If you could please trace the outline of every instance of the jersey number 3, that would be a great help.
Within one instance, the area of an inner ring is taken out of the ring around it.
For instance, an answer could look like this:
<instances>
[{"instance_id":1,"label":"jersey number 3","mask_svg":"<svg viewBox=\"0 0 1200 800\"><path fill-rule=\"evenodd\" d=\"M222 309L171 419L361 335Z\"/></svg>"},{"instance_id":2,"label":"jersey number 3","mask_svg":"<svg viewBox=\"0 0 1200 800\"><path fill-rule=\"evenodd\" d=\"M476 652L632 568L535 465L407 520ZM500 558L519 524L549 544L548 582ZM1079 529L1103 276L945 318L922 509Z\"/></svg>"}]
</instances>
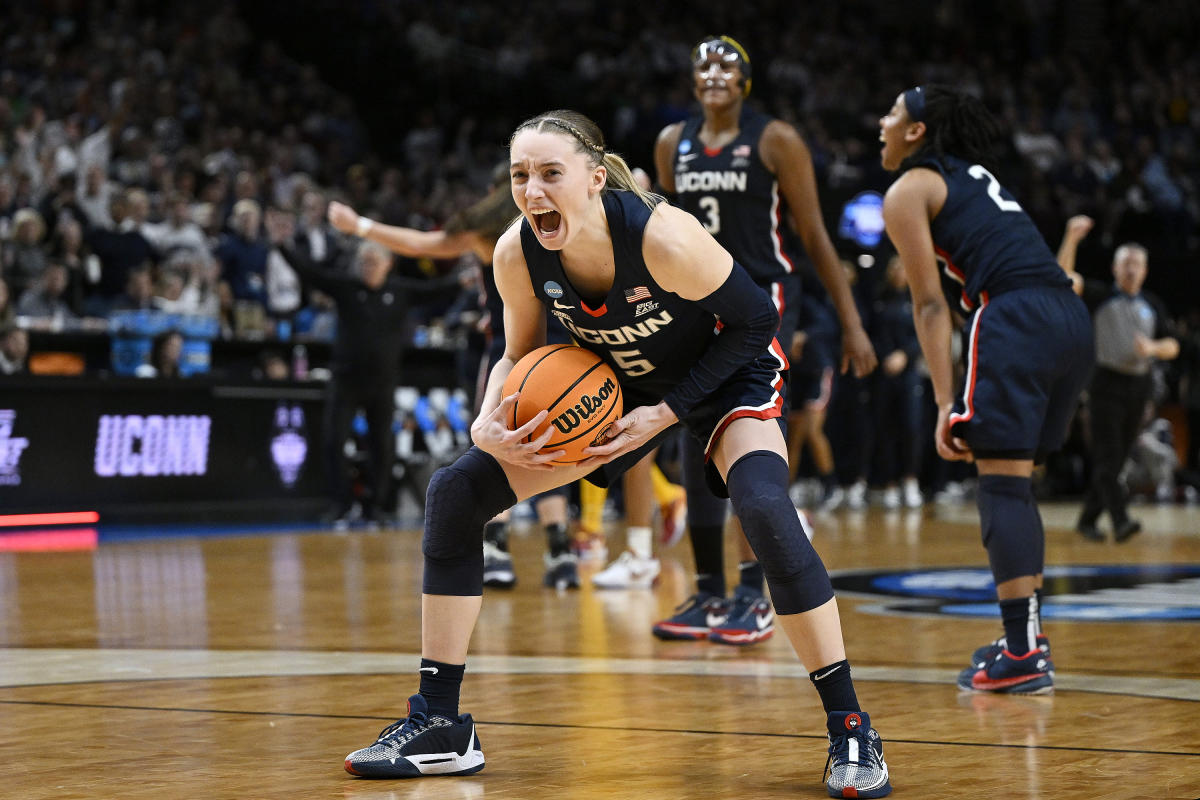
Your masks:
<instances>
[{"instance_id":1,"label":"jersey number 3","mask_svg":"<svg viewBox=\"0 0 1200 800\"><path fill-rule=\"evenodd\" d=\"M716 197L710 196L703 196L698 201L698 206L705 214L707 218L701 220L703 226L708 233L714 235L718 234L721 228L720 221L719 201Z\"/></svg>"},{"instance_id":2,"label":"jersey number 3","mask_svg":"<svg viewBox=\"0 0 1200 800\"><path fill-rule=\"evenodd\" d=\"M1018 202L1004 199L1001 195L1001 186L998 180L983 166L976 164L968 168L968 174L974 179L987 179L989 183L987 191L988 195L1002 211L1010 211L1021 212L1022 208Z\"/></svg>"}]
</instances>

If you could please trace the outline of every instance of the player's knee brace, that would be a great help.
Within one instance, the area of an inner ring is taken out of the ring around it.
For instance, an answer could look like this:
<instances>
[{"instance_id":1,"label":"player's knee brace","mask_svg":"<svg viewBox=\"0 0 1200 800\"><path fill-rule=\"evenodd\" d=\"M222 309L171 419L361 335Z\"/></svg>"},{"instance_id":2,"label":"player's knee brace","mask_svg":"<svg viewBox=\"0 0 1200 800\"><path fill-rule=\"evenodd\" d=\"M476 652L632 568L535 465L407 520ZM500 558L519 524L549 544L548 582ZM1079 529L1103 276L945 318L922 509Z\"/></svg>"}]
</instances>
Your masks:
<instances>
[{"instance_id":1,"label":"player's knee brace","mask_svg":"<svg viewBox=\"0 0 1200 800\"><path fill-rule=\"evenodd\" d=\"M1044 550L1044 536L1042 524L1033 496L1031 479L1026 477L988 474L979 477L977 502L980 515L982 540L988 555L994 580L997 584L1017 577L1040 574L1043 570Z\"/></svg>"},{"instance_id":2,"label":"player's knee brace","mask_svg":"<svg viewBox=\"0 0 1200 800\"><path fill-rule=\"evenodd\" d=\"M809 541L787 493L789 474L787 463L777 454L767 451L755 451L744 456L732 465L726 477L730 498L748 539L763 568L776 611L780 614L800 613L821 606L834 596L831 583L823 563Z\"/></svg>"},{"instance_id":3,"label":"player's knee brace","mask_svg":"<svg viewBox=\"0 0 1200 800\"><path fill-rule=\"evenodd\" d=\"M516 498L499 463L491 456L473 446L452 464L437 471L430 481L427 492L425 524L422 545L425 563L423 592L427 594L469 596L483 594L482 534L485 524L498 513L512 506Z\"/></svg>"}]
</instances>

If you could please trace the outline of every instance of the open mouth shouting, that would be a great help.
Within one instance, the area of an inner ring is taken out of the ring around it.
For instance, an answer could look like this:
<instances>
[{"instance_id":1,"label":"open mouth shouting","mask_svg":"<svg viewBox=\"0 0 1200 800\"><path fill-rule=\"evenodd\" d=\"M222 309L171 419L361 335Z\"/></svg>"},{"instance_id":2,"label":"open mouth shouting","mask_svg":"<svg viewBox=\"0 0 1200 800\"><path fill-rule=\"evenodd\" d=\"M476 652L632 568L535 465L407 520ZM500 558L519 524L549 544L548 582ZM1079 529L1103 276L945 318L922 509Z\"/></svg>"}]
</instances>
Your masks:
<instances>
[{"instance_id":1,"label":"open mouth shouting","mask_svg":"<svg viewBox=\"0 0 1200 800\"><path fill-rule=\"evenodd\" d=\"M530 213L533 217L538 236L544 239L552 238L559 230L561 226L561 214L557 211L549 209L530 209Z\"/></svg>"}]
</instances>

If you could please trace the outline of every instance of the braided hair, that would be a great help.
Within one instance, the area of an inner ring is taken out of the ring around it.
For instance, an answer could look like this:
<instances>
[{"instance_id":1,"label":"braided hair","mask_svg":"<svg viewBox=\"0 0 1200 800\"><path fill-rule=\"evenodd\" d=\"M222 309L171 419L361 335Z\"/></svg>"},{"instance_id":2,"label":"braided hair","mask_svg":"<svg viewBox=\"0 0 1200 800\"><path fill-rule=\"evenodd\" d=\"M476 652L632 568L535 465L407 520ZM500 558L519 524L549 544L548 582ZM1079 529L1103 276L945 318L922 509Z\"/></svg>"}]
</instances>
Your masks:
<instances>
[{"instance_id":1,"label":"braided hair","mask_svg":"<svg viewBox=\"0 0 1200 800\"><path fill-rule=\"evenodd\" d=\"M991 170L997 157L997 146L1002 135L1001 125L980 100L974 96L944 85L929 84L921 87L924 98L924 107L920 120L926 124L925 144L901 163L901 172L912 166L917 160L931 156L938 157L950 154L972 163L979 163Z\"/></svg>"},{"instance_id":2,"label":"braided hair","mask_svg":"<svg viewBox=\"0 0 1200 800\"><path fill-rule=\"evenodd\" d=\"M642 190L634 177L630 168L621 156L606 150L603 134L598 125L585 115L571 110L560 109L542 113L521 123L514 131L510 144L523 130L532 129L541 132L553 129L568 135L575 140L576 150L586 156L590 165L594 167L603 165L607 171L607 187L633 192L649 207L653 207L663 199L659 196Z\"/></svg>"}]
</instances>

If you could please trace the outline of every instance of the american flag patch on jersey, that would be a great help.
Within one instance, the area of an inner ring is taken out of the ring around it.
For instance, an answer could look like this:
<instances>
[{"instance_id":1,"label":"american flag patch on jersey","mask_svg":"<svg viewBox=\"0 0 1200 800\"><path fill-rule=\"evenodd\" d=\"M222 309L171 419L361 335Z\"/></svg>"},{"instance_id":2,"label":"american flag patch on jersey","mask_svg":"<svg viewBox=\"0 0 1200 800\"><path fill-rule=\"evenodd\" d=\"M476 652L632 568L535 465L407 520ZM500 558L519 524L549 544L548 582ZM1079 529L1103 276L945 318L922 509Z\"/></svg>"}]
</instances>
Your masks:
<instances>
[{"instance_id":1,"label":"american flag patch on jersey","mask_svg":"<svg viewBox=\"0 0 1200 800\"><path fill-rule=\"evenodd\" d=\"M651 296L650 292L646 286L636 286L638 287L628 288L624 290L625 297L628 303L632 303L644 300L648 300Z\"/></svg>"},{"instance_id":2,"label":"american flag patch on jersey","mask_svg":"<svg viewBox=\"0 0 1200 800\"><path fill-rule=\"evenodd\" d=\"M751 146L747 144L743 144L733 149L732 154L735 157L749 157L751 150Z\"/></svg>"}]
</instances>

